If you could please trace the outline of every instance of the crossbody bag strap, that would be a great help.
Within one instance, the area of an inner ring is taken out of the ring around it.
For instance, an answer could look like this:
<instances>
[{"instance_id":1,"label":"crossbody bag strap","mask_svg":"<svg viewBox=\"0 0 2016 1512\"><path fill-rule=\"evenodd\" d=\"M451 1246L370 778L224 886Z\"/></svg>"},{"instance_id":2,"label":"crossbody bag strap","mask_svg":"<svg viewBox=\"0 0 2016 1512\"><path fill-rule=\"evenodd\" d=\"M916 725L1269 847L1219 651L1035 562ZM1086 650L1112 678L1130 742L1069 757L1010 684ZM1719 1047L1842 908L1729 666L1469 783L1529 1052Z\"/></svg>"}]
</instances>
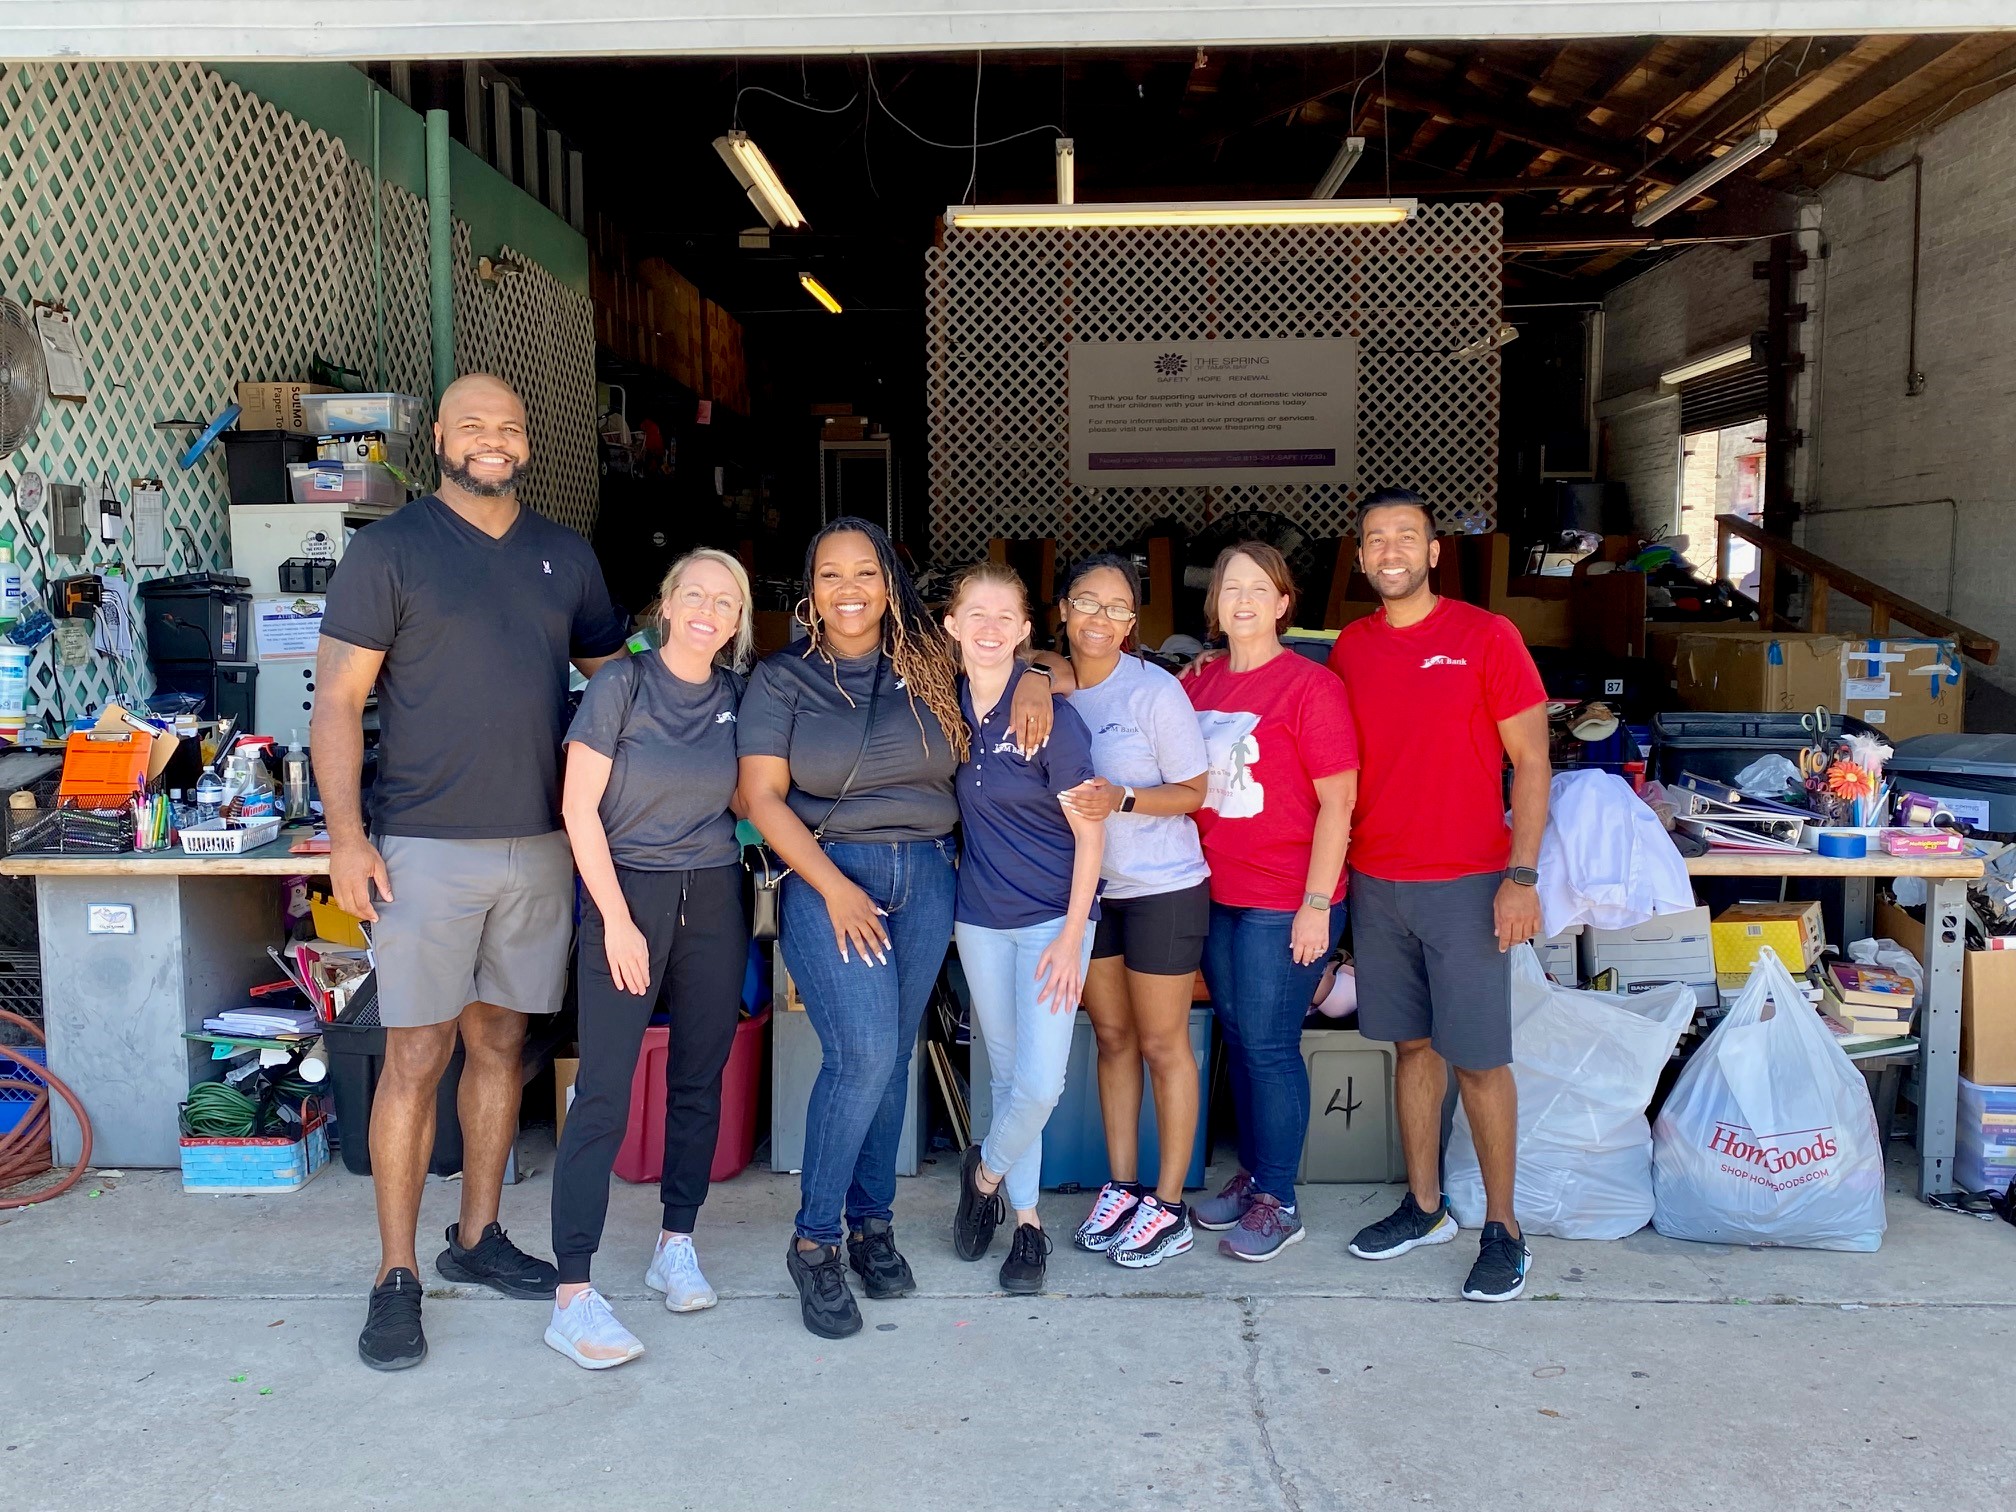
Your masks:
<instances>
[{"instance_id":1,"label":"crossbody bag strap","mask_svg":"<svg viewBox=\"0 0 2016 1512\"><path fill-rule=\"evenodd\" d=\"M837 797L818 827L812 831L812 839L820 841L826 828L851 789L860 772L872 735L873 725L883 674L883 659L878 655L861 743L853 763Z\"/></svg>"}]
</instances>

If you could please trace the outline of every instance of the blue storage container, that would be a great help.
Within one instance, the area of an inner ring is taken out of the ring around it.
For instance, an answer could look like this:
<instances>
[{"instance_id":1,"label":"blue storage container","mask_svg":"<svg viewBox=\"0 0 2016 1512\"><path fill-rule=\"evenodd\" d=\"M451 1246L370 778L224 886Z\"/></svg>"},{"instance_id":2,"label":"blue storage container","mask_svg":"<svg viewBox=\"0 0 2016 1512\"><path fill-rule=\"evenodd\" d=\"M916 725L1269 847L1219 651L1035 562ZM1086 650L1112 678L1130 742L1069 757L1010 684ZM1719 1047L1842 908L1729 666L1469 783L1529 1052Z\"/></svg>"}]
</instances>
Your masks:
<instances>
[{"instance_id":1,"label":"blue storage container","mask_svg":"<svg viewBox=\"0 0 2016 1512\"><path fill-rule=\"evenodd\" d=\"M36 1093L11 1087L0 1087L0 1134L10 1133L24 1121ZM42 1078L9 1057L0 1057L0 1079L43 1085ZM43 1066L47 1064L46 1050L40 1046L20 1045L10 1049Z\"/></svg>"},{"instance_id":2,"label":"blue storage container","mask_svg":"<svg viewBox=\"0 0 2016 1512\"><path fill-rule=\"evenodd\" d=\"M1096 1046L1090 1018L1081 1009L1076 1016L1064 1090L1046 1126L1043 1138L1042 1187L1055 1190L1096 1190L1110 1175L1097 1080ZM971 1117L974 1140L981 1140L991 1123L991 1082L985 1043L976 1026L971 1043ZM1212 1013L1208 1004L1195 1004L1190 1012L1190 1039L1199 1064L1199 1108L1208 1109ZM1139 1132L1139 1169L1145 1176L1159 1169L1159 1137L1151 1086L1144 1065L1144 1093ZM1185 1188L1204 1186L1207 1142L1207 1118L1200 1116Z\"/></svg>"}]
</instances>

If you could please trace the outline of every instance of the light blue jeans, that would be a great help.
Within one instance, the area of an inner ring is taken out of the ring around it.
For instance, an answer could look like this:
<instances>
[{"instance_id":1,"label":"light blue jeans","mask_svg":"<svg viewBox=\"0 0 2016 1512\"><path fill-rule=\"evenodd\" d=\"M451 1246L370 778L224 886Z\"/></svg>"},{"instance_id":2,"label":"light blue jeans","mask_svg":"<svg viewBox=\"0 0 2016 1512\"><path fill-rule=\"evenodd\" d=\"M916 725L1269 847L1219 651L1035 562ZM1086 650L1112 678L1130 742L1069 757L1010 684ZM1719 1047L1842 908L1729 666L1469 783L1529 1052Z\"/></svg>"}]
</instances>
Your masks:
<instances>
[{"instance_id":1,"label":"light blue jeans","mask_svg":"<svg viewBox=\"0 0 2016 1512\"><path fill-rule=\"evenodd\" d=\"M987 1170L1003 1173L1005 1194L1011 1209L1028 1210L1037 1206L1042 1165L1042 1132L1063 1090L1076 1016L1076 1003L1064 1003L1053 1012L1049 1003L1039 1001L1038 960L1065 927L1061 917L1015 929L991 929L965 923L955 923L954 937L971 996L976 1029L983 1037L988 1057L992 1096L992 1118L981 1152ZM1081 975L1089 963L1094 931L1087 925L1080 965Z\"/></svg>"}]
</instances>

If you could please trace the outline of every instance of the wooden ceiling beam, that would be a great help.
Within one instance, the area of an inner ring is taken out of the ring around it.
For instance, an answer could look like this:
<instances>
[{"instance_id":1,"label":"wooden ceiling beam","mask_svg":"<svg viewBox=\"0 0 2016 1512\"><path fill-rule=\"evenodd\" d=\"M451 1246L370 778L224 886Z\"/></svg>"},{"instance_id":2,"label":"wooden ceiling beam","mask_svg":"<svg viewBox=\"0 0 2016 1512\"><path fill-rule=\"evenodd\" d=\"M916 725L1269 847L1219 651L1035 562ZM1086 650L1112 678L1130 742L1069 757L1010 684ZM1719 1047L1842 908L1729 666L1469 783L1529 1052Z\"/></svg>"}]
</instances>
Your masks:
<instances>
[{"instance_id":1,"label":"wooden ceiling beam","mask_svg":"<svg viewBox=\"0 0 2016 1512\"><path fill-rule=\"evenodd\" d=\"M1943 83L1928 96L1838 142L1829 144L1820 162L1801 164L1801 181L1812 186L1824 181L1833 169L1847 165L1866 152L1901 139L1935 117L1939 117L1964 96L1967 105L1976 104L2012 82L2011 75L2016 71L2016 44L1989 55L1965 73Z\"/></svg>"},{"instance_id":2,"label":"wooden ceiling beam","mask_svg":"<svg viewBox=\"0 0 2016 1512\"><path fill-rule=\"evenodd\" d=\"M1611 95L1648 64L1651 56L1668 40L1662 36L1630 38L1628 44L1609 69L1593 83L1586 96L1580 113L1584 116L1605 105Z\"/></svg>"},{"instance_id":3,"label":"wooden ceiling beam","mask_svg":"<svg viewBox=\"0 0 2016 1512\"><path fill-rule=\"evenodd\" d=\"M1636 103L1644 107L1633 112L1632 124L1621 135L1635 138L1690 101L1719 77L1731 63L1744 54L1752 39L1736 38L1704 39L1696 57L1660 91L1649 100Z\"/></svg>"},{"instance_id":4,"label":"wooden ceiling beam","mask_svg":"<svg viewBox=\"0 0 2016 1512\"><path fill-rule=\"evenodd\" d=\"M1679 158L1682 149L1692 144L1697 149L1689 158L1707 157L1707 149L1727 134L1784 100L1814 77L1852 52L1862 39L1855 37L1791 38L1748 77L1660 145L1659 150L1638 176L1642 177Z\"/></svg>"},{"instance_id":5,"label":"wooden ceiling beam","mask_svg":"<svg viewBox=\"0 0 2016 1512\"><path fill-rule=\"evenodd\" d=\"M1970 40L1957 35L1932 35L1911 39L1906 45L1835 90L1779 129L1778 142L1757 160L1757 171L1784 158L1795 156L1801 148L1859 110Z\"/></svg>"},{"instance_id":6,"label":"wooden ceiling beam","mask_svg":"<svg viewBox=\"0 0 2016 1512\"><path fill-rule=\"evenodd\" d=\"M1498 99L1470 86L1425 77L1410 66L1392 69L1389 83L1370 86L1395 107L1432 112L1463 125L1493 130L1543 150L1559 151L1583 161L1629 174L1638 167L1638 156L1626 146L1594 135L1566 113Z\"/></svg>"}]
</instances>

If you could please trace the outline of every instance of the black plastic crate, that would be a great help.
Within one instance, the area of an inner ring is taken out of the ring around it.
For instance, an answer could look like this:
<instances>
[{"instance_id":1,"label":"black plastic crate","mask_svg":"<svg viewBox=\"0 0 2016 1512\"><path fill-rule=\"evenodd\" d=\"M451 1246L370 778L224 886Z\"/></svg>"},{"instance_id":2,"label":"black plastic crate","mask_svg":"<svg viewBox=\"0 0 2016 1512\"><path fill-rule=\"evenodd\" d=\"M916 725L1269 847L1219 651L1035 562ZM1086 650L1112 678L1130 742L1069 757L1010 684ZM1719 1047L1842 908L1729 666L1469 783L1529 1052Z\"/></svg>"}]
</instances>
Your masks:
<instances>
[{"instance_id":1,"label":"black plastic crate","mask_svg":"<svg viewBox=\"0 0 2016 1512\"><path fill-rule=\"evenodd\" d=\"M1683 771L1726 783L1761 756L1776 753L1796 763L1799 751L1813 743L1813 733L1800 722L1813 716L1796 712L1671 711L1654 716L1651 774L1663 783L1672 783ZM1832 740L1855 734L1882 735L1881 731L1857 719L1836 714L1830 720L1829 735Z\"/></svg>"},{"instance_id":2,"label":"black plastic crate","mask_svg":"<svg viewBox=\"0 0 2016 1512\"><path fill-rule=\"evenodd\" d=\"M269 505L291 503L289 464L312 462L316 455L316 438L283 431L259 430L226 430L219 436L225 450L229 502L234 505Z\"/></svg>"}]
</instances>

